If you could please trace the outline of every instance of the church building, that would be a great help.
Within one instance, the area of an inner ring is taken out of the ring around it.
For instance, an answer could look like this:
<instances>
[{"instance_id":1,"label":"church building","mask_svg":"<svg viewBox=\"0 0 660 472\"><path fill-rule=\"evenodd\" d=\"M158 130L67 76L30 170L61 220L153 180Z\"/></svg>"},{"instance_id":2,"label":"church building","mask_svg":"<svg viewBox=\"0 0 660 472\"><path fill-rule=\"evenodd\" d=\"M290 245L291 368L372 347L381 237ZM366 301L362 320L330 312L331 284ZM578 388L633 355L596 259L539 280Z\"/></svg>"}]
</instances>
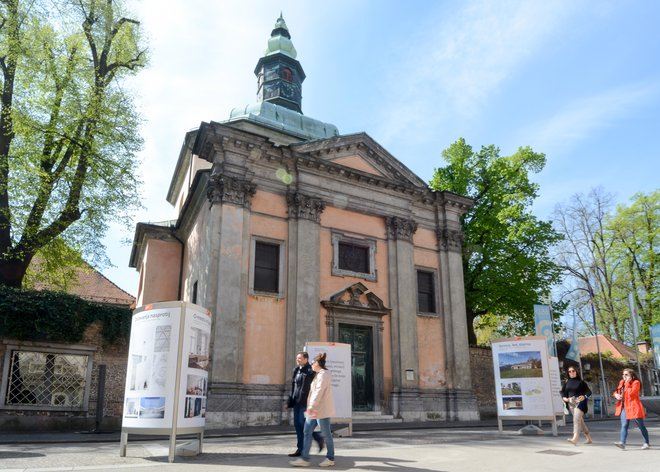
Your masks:
<instances>
[{"instance_id":1,"label":"church building","mask_svg":"<svg viewBox=\"0 0 660 472\"><path fill-rule=\"evenodd\" d=\"M185 137L166 198L177 210L177 219L159 224L137 223L130 264L140 272L137 305L174 300L189 301L209 309L213 318L206 424L213 427L280 424L288 417L283 405L287 396L296 353L308 342L338 342L352 345L352 411L395 416L405 421L478 420L476 400L472 392L461 253L462 236L461 217L471 206L472 200L449 192L433 190L366 133L341 135L337 127L302 114L302 85L306 77L283 18L279 16L263 56L256 63L258 103L231 110L228 120L203 122Z\"/></svg>"}]
</instances>

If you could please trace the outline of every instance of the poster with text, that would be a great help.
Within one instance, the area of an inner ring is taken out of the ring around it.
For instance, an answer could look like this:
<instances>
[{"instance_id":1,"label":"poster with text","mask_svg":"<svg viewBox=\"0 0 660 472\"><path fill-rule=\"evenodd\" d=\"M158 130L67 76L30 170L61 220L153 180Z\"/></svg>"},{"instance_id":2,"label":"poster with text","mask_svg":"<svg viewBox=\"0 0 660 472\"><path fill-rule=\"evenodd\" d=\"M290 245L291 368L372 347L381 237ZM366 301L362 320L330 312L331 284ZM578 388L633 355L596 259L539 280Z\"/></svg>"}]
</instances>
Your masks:
<instances>
[{"instance_id":1,"label":"poster with text","mask_svg":"<svg viewBox=\"0 0 660 472\"><path fill-rule=\"evenodd\" d=\"M554 412L556 416L563 415L564 411L564 404L561 395L561 377L558 357L549 357L548 361L549 369L549 376L551 388Z\"/></svg>"},{"instance_id":2,"label":"poster with text","mask_svg":"<svg viewBox=\"0 0 660 472\"><path fill-rule=\"evenodd\" d=\"M177 427L204 427L205 423L208 382L208 372L210 356L209 350L210 344L211 322L210 311L196 305L186 304L185 317L183 332L183 365L181 371L181 378L179 386L179 410Z\"/></svg>"},{"instance_id":3,"label":"poster with text","mask_svg":"<svg viewBox=\"0 0 660 472\"><path fill-rule=\"evenodd\" d=\"M492 349L498 413L499 416L552 417L554 412L553 403L553 398L556 394L551 388L548 362L546 338L539 336L499 340L492 342Z\"/></svg>"},{"instance_id":4,"label":"poster with text","mask_svg":"<svg viewBox=\"0 0 660 472\"><path fill-rule=\"evenodd\" d=\"M332 343L313 342L305 344L305 350L309 355L310 364L317 354L326 352L326 367L332 372L332 383L336 414L335 418L352 418L352 385L351 356L351 345L342 343Z\"/></svg>"},{"instance_id":5,"label":"poster with text","mask_svg":"<svg viewBox=\"0 0 660 472\"><path fill-rule=\"evenodd\" d=\"M179 330L181 311L180 307L172 306L170 307L149 309L134 313L132 320L124 401L124 413L122 425L126 427L161 428L171 427L173 415Z\"/></svg>"}]
</instances>

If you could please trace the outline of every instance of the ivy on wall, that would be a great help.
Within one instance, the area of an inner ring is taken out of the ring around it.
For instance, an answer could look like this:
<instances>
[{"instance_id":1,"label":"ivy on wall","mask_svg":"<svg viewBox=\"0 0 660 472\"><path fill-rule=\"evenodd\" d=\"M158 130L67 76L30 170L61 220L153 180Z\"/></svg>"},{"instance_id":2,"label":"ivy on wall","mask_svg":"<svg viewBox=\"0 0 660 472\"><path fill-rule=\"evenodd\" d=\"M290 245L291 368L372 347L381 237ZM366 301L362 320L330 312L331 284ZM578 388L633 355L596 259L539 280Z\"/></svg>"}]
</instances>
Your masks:
<instances>
[{"instance_id":1,"label":"ivy on wall","mask_svg":"<svg viewBox=\"0 0 660 472\"><path fill-rule=\"evenodd\" d=\"M90 302L74 295L58 292L23 290L0 285L0 338L10 338L20 340L44 341L70 343L80 342L87 327L99 319L103 323L102 334L104 340L109 343L129 340L132 311L129 307Z\"/></svg>"}]
</instances>

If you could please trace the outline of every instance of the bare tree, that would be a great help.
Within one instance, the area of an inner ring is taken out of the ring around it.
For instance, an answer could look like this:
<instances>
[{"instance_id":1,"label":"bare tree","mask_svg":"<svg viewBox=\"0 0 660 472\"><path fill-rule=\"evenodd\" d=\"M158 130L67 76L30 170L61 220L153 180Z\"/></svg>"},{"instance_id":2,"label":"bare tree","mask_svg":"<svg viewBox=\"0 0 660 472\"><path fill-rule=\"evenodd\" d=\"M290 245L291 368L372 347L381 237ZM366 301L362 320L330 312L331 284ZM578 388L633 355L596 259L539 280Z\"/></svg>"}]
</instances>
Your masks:
<instances>
[{"instance_id":1,"label":"bare tree","mask_svg":"<svg viewBox=\"0 0 660 472\"><path fill-rule=\"evenodd\" d=\"M614 232L607 226L608 216L613 208L614 196L601 188L591 189L588 195L576 194L565 204L558 204L553 215L555 227L565 238L556 248L556 261L563 269L566 276L564 280L564 294L583 315L583 322L591 324L590 316L586 315L584 308L593 303L600 331L619 340L625 340L627 314L621 308L623 303L619 282L619 277L622 261L616 255L616 244Z\"/></svg>"}]
</instances>

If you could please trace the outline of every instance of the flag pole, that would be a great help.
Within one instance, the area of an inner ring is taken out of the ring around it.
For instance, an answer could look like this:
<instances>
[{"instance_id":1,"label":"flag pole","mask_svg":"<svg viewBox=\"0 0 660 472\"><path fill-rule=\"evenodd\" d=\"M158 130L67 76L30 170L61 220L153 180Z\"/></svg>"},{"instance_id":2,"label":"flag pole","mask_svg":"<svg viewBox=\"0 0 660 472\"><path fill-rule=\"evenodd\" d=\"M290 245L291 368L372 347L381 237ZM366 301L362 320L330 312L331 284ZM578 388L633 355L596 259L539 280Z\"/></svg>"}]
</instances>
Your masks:
<instances>
[{"instance_id":1,"label":"flag pole","mask_svg":"<svg viewBox=\"0 0 660 472\"><path fill-rule=\"evenodd\" d=\"M605 372L603 366L601 352L599 342L597 323L596 319L594 295L590 284L588 283L588 287L591 305L592 316L596 341L598 355L601 375L602 389L602 397L603 395L602 405L606 416L609 416L606 398L609 398L609 393L606 386Z\"/></svg>"}]
</instances>

